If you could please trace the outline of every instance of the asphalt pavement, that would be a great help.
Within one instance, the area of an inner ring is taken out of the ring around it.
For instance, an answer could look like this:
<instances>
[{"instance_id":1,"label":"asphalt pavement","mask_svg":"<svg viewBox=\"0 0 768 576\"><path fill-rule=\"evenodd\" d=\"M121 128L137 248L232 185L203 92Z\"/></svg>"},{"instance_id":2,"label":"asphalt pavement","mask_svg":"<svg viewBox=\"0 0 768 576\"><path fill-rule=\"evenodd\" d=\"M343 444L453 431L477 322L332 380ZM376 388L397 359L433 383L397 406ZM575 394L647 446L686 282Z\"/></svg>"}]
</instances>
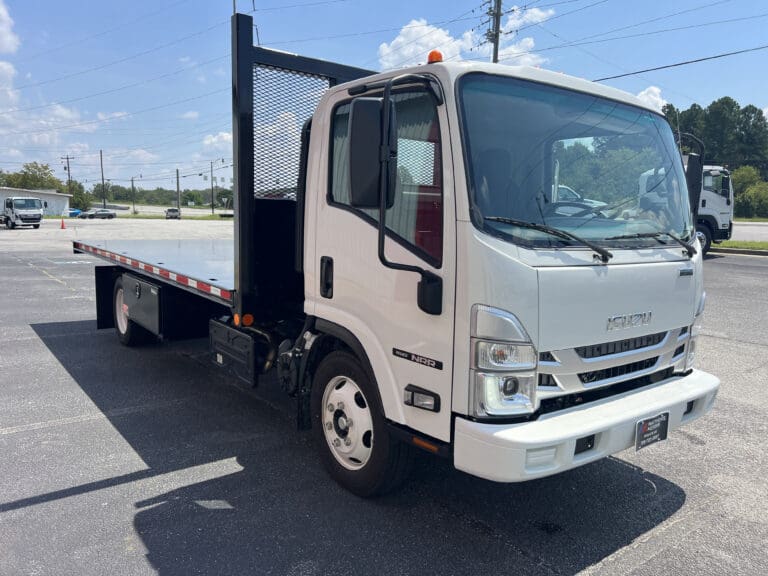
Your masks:
<instances>
[{"instance_id":1,"label":"asphalt pavement","mask_svg":"<svg viewBox=\"0 0 768 576\"><path fill-rule=\"evenodd\" d=\"M732 235L732 240L749 241L768 241L768 222L735 222Z\"/></svg>"},{"instance_id":2,"label":"asphalt pavement","mask_svg":"<svg viewBox=\"0 0 768 576\"><path fill-rule=\"evenodd\" d=\"M377 500L360 500L341 489L325 475L307 434L295 431L293 405L270 379L255 391L244 390L209 362L206 341L164 343L133 349L120 346L113 330L96 331L92 257L72 254L71 239L228 237L232 231L230 222L117 220L80 222L62 230L48 220L40 230L0 230L0 273L3 279L0 331L0 575L207 574L489 574L768 574L768 466L764 446L768 433L768 290L768 258L712 254L705 262L707 306L698 364L723 379L713 413L641 452L628 452L554 477L515 485L494 484L453 470L447 462L424 456L404 490Z\"/></svg>"}]
</instances>

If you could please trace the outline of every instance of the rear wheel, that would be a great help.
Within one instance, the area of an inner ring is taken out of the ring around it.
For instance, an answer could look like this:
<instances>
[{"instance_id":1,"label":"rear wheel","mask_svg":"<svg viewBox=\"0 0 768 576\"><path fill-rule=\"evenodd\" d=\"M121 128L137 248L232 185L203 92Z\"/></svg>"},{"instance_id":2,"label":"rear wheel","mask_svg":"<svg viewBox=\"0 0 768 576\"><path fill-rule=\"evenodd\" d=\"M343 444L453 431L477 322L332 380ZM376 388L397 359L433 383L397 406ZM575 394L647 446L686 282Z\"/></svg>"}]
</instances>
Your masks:
<instances>
[{"instance_id":1,"label":"rear wheel","mask_svg":"<svg viewBox=\"0 0 768 576\"><path fill-rule=\"evenodd\" d=\"M709 228L706 224L698 224L696 230L696 234L701 246L702 250L702 255L707 254L711 246L712 240L712 235Z\"/></svg>"},{"instance_id":2,"label":"rear wheel","mask_svg":"<svg viewBox=\"0 0 768 576\"><path fill-rule=\"evenodd\" d=\"M128 308L124 300L124 290L122 276L115 281L113 295L113 304L114 324L120 341L123 345L130 346L135 346L147 341L149 333L143 328L128 318Z\"/></svg>"},{"instance_id":3,"label":"rear wheel","mask_svg":"<svg viewBox=\"0 0 768 576\"><path fill-rule=\"evenodd\" d=\"M345 488L361 497L370 497L382 494L396 488L405 480L412 464L413 456L411 448L393 438L389 433L376 388L356 358L349 352L337 351L329 354L320 364L314 376L311 396L313 433L324 464L332 477Z\"/></svg>"}]
</instances>

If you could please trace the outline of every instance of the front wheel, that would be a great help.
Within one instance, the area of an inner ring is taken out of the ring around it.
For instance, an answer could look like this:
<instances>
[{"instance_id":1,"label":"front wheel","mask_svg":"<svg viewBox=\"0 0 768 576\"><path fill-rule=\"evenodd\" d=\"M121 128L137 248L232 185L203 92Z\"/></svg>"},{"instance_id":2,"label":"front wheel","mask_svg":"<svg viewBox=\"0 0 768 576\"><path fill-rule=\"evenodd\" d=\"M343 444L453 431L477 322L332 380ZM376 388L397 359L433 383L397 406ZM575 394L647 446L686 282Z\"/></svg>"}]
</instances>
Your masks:
<instances>
[{"instance_id":1,"label":"front wheel","mask_svg":"<svg viewBox=\"0 0 768 576\"><path fill-rule=\"evenodd\" d=\"M332 477L342 486L358 496L370 497L379 495L398 487L406 478L412 464L412 451L410 447L394 439L389 433L375 386L358 361L350 352L336 351L329 354L320 364L314 376L311 396L313 433L324 464Z\"/></svg>"},{"instance_id":2,"label":"front wheel","mask_svg":"<svg viewBox=\"0 0 768 576\"><path fill-rule=\"evenodd\" d=\"M704 224L698 224L696 230L696 234L701 246L702 250L702 255L706 255L710 249L712 241L712 235L710 231L708 226Z\"/></svg>"},{"instance_id":3,"label":"front wheel","mask_svg":"<svg viewBox=\"0 0 768 576\"><path fill-rule=\"evenodd\" d=\"M40 225L38 224L34 224L33 227L35 229L39 229L40 227Z\"/></svg>"},{"instance_id":4,"label":"front wheel","mask_svg":"<svg viewBox=\"0 0 768 576\"><path fill-rule=\"evenodd\" d=\"M119 339L122 344L131 347L143 343L147 340L149 333L143 328L128 318L128 307L125 303L124 298L124 290L122 276L115 281L113 293L113 307L114 323L117 333Z\"/></svg>"}]
</instances>

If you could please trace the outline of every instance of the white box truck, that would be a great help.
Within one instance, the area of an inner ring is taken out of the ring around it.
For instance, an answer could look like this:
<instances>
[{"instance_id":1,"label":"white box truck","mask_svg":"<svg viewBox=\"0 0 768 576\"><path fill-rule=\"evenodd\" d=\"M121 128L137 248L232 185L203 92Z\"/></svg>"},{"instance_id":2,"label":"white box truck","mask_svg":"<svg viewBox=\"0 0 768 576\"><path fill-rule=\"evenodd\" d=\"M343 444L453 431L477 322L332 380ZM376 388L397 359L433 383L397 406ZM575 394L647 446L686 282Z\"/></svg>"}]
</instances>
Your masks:
<instances>
[{"instance_id":1,"label":"white box truck","mask_svg":"<svg viewBox=\"0 0 768 576\"><path fill-rule=\"evenodd\" d=\"M643 449L711 410L720 380L695 368L696 345L705 304L701 253L695 231L702 162L692 156L688 182L671 130L663 116L625 92L545 70L488 64L440 62L379 74L252 46L252 18L233 15L233 129L235 200L234 241L144 241L74 242L74 249L109 261L96 269L98 327L115 328L122 343L133 346L147 337L167 339L209 335L213 359L253 386L266 371L276 369L283 389L295 398L299 428L311 428L329 474L349 490L364 497L379 494L402 481L415 448L449 458L457 469L498 482L518 482L562 472L629 448ZM572 189L579 197L562 199Z\"/></svg>"},{"instance_id":2,"label":"white box truck","mask_svg":"<svg viewBox=\"0 0 768 576\"><path fill-rule=\"evenodd\" d=\"M43 204L40 199L31 197L8 197L4 201L0 224L4 224L7 228L12 229L21 226L31 226L36 229L40 227L43 216Z\"/></svg>"}]
</instances>

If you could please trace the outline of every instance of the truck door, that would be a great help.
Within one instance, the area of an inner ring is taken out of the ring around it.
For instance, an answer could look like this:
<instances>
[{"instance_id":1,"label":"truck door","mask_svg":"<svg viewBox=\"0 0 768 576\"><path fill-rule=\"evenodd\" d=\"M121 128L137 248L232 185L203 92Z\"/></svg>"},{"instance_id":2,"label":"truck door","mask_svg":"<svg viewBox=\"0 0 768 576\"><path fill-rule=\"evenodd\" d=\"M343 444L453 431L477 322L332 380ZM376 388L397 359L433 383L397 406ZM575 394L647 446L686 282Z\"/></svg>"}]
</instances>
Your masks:
<instances>
[{"instance_id":1,"label":"truck door","mask_svg":"<svg viewBox=\"0 0 768 576\"><path fill-rule=\"evenodd\" d=\"M443 282L442 314L430 316L417 306L417 286L420 274L383 267L377 256L377 231L378 211L352 208L349 203L349 152L347 132L350 102L347 92L341 93L332 105L329 121L328 161L327 190L313 195L317 200L314 247L306 251L307 259L313 258L314 273L306 266L306 294L315 315L345 327L359 339L371 361L387 418L444 441L450 440L454 318L455 264L455 208L451 167L450 150L444 106L438 106L431 93L419 87L393 93L397 116L398 174L394 204L386 213L387 236L386 255L390 261L419 266L441 277ZM403 405L404 389L410 384L439 395L441 405L438 413Z\"/></svg>"},{"instance_id":2,"label":"truck door","mask_svg":"<svg viewBox=\"0 0 768 576\"><path fill-rule=\"evenodd\" d=\"M703 184L704 192L701 198L706 201L706 205L700 208L700 213L705 214L709 213L715 217L719 228L723 229L727 229L730 225L732 219L733 205L729 176L719 171L715 173L705 173L703 179Z\"/></svg>"}]
</instances>

